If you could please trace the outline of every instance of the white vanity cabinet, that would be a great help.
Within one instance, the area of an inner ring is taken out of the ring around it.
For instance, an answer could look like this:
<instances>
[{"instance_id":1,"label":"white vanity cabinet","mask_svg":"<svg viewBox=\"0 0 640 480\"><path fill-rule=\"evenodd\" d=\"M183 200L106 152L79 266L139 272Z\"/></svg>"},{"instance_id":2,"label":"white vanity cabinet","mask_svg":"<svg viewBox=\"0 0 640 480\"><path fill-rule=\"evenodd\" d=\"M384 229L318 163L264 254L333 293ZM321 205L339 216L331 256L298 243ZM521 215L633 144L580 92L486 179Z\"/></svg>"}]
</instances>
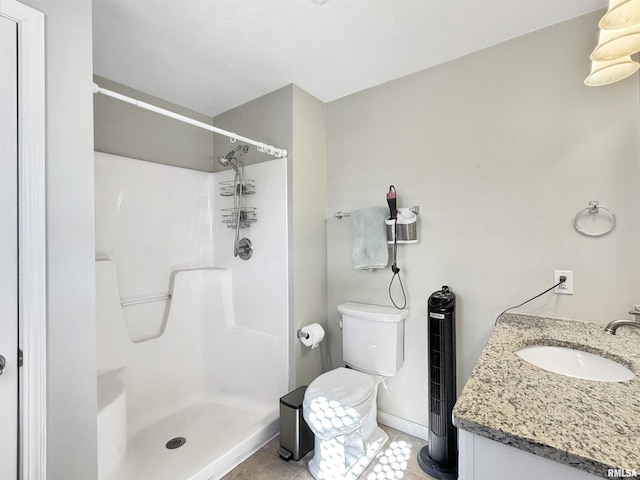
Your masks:
<instances>
[{"instance_id":1,"label":"white vanity cabinet","mask_svg":"<svg viewBox=\"0 0 640 480\"><path fill-rule=\"evenodd\" d=\"M601 478L580 470L524 451L460 429L458 430L459 458L458 462L459 474L458 480L542 480L546 479L561 480L597 480Z\"/></svg>"}]
</instances>

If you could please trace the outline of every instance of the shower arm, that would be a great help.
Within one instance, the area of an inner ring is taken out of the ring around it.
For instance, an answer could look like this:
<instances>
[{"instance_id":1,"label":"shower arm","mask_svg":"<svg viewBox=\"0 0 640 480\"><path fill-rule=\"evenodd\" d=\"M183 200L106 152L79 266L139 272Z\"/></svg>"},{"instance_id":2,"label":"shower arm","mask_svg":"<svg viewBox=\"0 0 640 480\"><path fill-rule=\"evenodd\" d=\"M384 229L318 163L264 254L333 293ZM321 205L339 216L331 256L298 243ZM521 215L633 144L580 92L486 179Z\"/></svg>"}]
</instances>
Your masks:
<instances>
[{"instance_id":1,"label":"shower arm","mask_svg":"<svg viewBox=\"0 0 640 480\"><path fill-rule=\"evenodd\" d=\"M115 99L153 112L191 125L200 128L228 137L232 142L239 141L255 146L259 152L268 154L278 158L286 158L288 154L287 149L282 149L248 138L196 120L156 106L112 91L101 87L93 82L93 94L101 94Z\"/></svg>"}]
</instances>

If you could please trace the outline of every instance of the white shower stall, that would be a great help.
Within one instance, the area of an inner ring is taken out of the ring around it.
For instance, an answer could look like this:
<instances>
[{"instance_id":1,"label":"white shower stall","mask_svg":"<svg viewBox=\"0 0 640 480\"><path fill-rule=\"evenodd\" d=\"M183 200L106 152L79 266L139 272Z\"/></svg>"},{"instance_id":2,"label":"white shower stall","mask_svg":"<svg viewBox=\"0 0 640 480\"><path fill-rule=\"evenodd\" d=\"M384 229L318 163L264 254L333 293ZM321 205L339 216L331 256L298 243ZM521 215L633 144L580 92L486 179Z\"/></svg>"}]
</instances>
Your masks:
<instances>
[{"instance_id":1,"label":"white shower stall","mask_svg":"<svg viewBox=\"0 0 640 480\"><path fill-rule=\"evenodd\" d=\"M234 231L221 222L221 210L233 206L233 199L219 195L219 183L233 179L234 171L208 173L95 152L98 393L98 456L99 480L207 480L221 477L278 432L279 399L289 388L289 343L287 199L287 159L277 159L244 167L245 177L255 181L255 194L246 196L247 205L255 207L257 221L241 231L241 237L249 237L254 247L252 258L245 261L233 255Z\"/></svg>"}]
</instances>

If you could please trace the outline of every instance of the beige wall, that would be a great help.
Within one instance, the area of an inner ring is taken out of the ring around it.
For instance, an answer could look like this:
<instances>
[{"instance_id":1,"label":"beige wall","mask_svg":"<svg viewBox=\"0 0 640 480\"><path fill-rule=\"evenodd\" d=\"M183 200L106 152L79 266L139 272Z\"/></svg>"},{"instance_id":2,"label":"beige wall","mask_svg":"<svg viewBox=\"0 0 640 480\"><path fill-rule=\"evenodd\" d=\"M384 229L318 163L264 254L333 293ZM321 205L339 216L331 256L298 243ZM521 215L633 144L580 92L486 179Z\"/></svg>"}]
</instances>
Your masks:
<instances>
[{"instance_id":1,"label":"beige wall","mask_svg":"<svg viewBox=\"0 0 640 480\"><path fill-rule=\"evenodd\" d=\"M94 235L92 86L92 19L90 0L69 0L52 2L45 0L22 0L26 4L45 13L46 48L46 160L47 304L47 479L93 479L97 477L96 452L96 381Z\"/></svg>"},{"instance_id":2,"label":"beige wall","mask_svg":"<svg viewBox=\"0 0 640 480\"><path fill-rule=\"evenodd\" d=\"M399 246L398 261L412 313L406 323L405 367L379 393L379 410L424 425L428 424L426 299L445 283L457 294L457 369L459 389L467 379L501 310L530 298L552 285L554 269L574 270L574 296L548 295L518 310L524 312L605 322L625 316L632 303L640 303L639 259L640 229L638 182L640 172L638 76L601 89L585 87L582 82L589 70L588 56L596 40L599 12L551 27L395 81L328 103L328 213L370 205L386 205L385 194L390 184L396 185L400 206L420 205L419 244ZM370 273L354 272L350 266L350 220L328 219L328 312L334 361L341 360L336 306L346 300L388 304L389 269ZM575 214L592 200L598 200L618 213L618 226L609 236L588 239L571 228Z\"/></svg>"},{"instance_id":3,"label":"beige wall","mask_svg":"<svg viewBox=\"0 0 640 480\"><path fill-rule=\"evenodd\" d=\"M287 86L253 100L213 118L213 124L217 127L277 147L291 149L292 141L292 86ZM223 136L214 135L213 146L214 158L224 155L240 143L231 143L229 139ZM249 151L241 160L246 164L253 164L274 158L267 154L258 152L255 147L250 147ZM214 162L214 172L226 169Z\"/></svg>"},{"instance_id":4,"label":"beige wall","mask_svg":"<svg viewBox=\"0 0 640 480\"><path fill-rule=\"evenodd\" d=\"M290 280L289 289L291 350L290 355L290 378L291 388L307 384L321 372L320 349L311 350L302 346L295 336L297 329L314 322L326 323L326 242L325 219L326 197L326 120L325 105L298 87L290 85L231 110L214 118L214 124L221 128L289 150L287 171L288 175L289 260ZM223 155L235 146L223 137L217 137L214 141L214 156ZM270 157L252 150L242 158L247 165Z\"/></svg>"},{"instance_id":5,"label":"beige wall","mask_svg":"<svg viewBox=\"0 0 640 480\"><path fill-rule=\"evenodd\" d=\"M94 95L94 120L95 150L107 153L209 172L213 169L213 133L103 95ZM93 80L101 87L154 105L211 125L211 118L96 75Z\"/></svg>"},{"instance_id":6,"label":"beige wall","mask_svg":"<svg viewBox=\"0 0 640 480\"><path fill-rule=\"evenodd\" d=\"M327 300L326 225L326 193L327 189L326 166L326 104L294 85L293 92L293 155L292 159L293 259L293 347L295 358L295 386L307 385L322 372L321 352L326 355L327 340L320 348L310 349L298 341L295 332L304 326L313 323L320 323L327 331L326 304Z\"/></svg>"}]
</instances>

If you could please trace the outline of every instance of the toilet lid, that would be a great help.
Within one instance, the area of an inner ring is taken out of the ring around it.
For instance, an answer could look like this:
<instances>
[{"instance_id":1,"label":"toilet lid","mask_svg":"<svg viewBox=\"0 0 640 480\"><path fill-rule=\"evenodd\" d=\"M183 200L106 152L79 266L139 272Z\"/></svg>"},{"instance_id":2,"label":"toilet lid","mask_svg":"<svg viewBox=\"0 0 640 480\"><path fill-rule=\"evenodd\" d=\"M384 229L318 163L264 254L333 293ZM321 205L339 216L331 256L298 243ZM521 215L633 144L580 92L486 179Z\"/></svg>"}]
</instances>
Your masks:
<instances>
[{"instance_id":1,"label":"toilet lid","mask_svg":"<svg viewBox=\"0 0 640 480\"><path fill-rule=\"evenodd\" d=\"M318 377L310 384L305 393L305 397L310 399L320 397L324 397L330 400L335 400L346 406L355 407L368 400L376 391L376 383L371 375L359 372L355 370L340 367L323 374Z\"/></svg>"}]
</instances>

